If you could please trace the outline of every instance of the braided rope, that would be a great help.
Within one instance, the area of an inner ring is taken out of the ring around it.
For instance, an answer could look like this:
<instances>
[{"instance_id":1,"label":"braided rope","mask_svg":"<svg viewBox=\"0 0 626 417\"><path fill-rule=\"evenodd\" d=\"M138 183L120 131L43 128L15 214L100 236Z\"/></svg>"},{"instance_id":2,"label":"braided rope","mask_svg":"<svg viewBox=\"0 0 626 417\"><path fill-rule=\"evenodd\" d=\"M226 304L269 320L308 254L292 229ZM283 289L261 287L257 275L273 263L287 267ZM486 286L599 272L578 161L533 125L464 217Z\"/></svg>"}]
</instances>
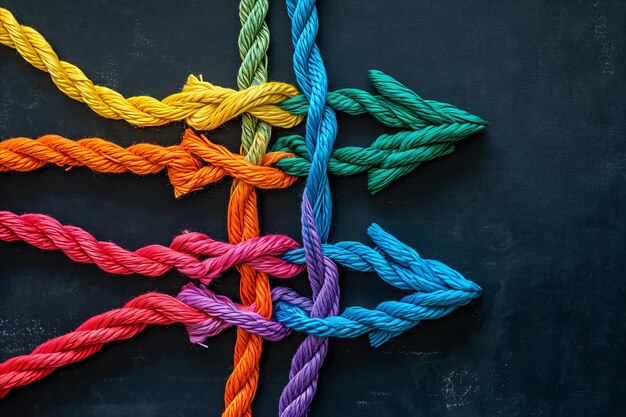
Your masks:
<instances>
[{"instance_id":1,"label":"braided rope","mask_svg":"<svg viewBox=\"0 0 626 417\"><path fill-rule=\"evenodd\" d=\"M312 304L310 314L311 318L320 319L339 314L339 291L337 266L328 258L323 255L322 244L327 241L331 223L332 203L327 173L328 165L337 131L337 123L335 113L325 105L327 93L327 78L323 62L315 40L318 29L317 13L314 0L295 1L287 0L288 13L292 23L292 42L294 46L293 65L298 83L310 103L306 126L306 147L311 163L302 202L302 234L308 275L312 290ZM279 412L282 417L298 417L305 416L316 392L320 369L326 356L328 345L327 337L308 335L298 348L292 360L288 382L281 395L279 402Z\"/></svg>"},{"instance_id":2,"label":"braided rope","mask_svg":"<svg viewBox=\"0 0 626 417\"><path fill-rule=\"evenodd\" d=\"M424 260L412 250L375 226L370 229L371 238L383 245L381 252L391 257L396 257L413 272L392 285L413 292L398 301L385 301L372 310L359 307L349 307L341 315L324 318L310 318L315 303L290 289L279 286L272 291L272 299L276 304L276 321L269 320L246 307L233 302L229 298L215 294L206 287L197 287L192 284L186 285L176 299L165 294L149 293L133 299L123 307L91 318L75 331L42 344L30 354L12 358L0 364L0 398L4 397L11 389L37 381L61 367L83 360L99 351L104 344L133 337L151 324L166 325L181 322L187 329L191 342L201 344L208 338L217 334L231 326L236 326L268 340L279 341L294 330L317 336L350 338L368 333L372 346L379 346L390 338L417 325L419 321L439 318L479 296L482 289L455 271L436 261Z\"/></svg>"},{"instance_id":3,"label":"braided rope","mask_svg":"<svg viewBox=\"0 0 626 417\"><path fill-rule=\"evenodd\" d=\"M26 214L20 215L7 211L0 211L0 241L23 241L42 250L60 250L75 262L94 264L106 272L120 275L137 274L152 277L158 277L175 268L184 275L208 284L222 273L234 266L248 264L260 271L279 278L291 278L302 272L306 261L305 250L290 237L279 235L268 235L257 237L235 244L216 241L199 232L186 232L174 238L169 247L154 244L132 251L123 248L111 242L99 241L92 235L79 227L63 225L51 217L40 214ZM412 266L411 262L420 257L417 253L374 223L367 231L376 246L372 248L362 243L349 241L322 245L323 254L344 267L361 272L374 272L387 282L405 291L410 291L413 287L410 283L420 271Z\"/></svg>"},{"instance_id":4,"label":"braided rope","mask_svg":"<svg viewBox=\"0 0 626 417\"><path fill-rule=\"evenodd\" d=\"M267 55L270 39L269 29L265 21L269 6L269 0L241 0L239 6L239 14L241 25L238 43L239 51L242 62L238 72L237 83L239 88L244 90L254 85L260 85L268 81L268 60ZM234 368L226 383L224 397L225 404L224 417L252 416L251 405L257 391L259 375L259 362L262 352L262 338L238 327L234 355ZM228 230L230 242L236 244L259 236L260 230L255 186L235 179L232 186L228 209ZM272 315L272 305L270 285L267 274L254 268L252 264L242 263L236 266L241 275L240 288L241 301L246 305L254 305L255 311L268 320ZM242 118L241 153L250 164L262 164L271 135L270 125L259 120L250 114L244 114Z\"/></svg>"},{"instance_id":5,"label":"braided rope","mask_svg":"<svg viewBox=\"0 0 626 417\"><path fill-rule=\"evenodd\" d=\"M95 85L78 67L59 59L51 46L40 33L30 27L21 25L7 9L0 8L0 43L15 49L31 65L50 74L53 81L58 88L72 99L85 103L96 113L106 118L126 121L138 126L157 126L184 120L192 127L199 130L211 130L240 115L247 113L274 126L289 128L301 123L309 108L307 99L289 84L274 82L264 82L239 91L217 86L190 75L181 92L159 100L146 96L126 97L106 87ZM328 94L328 104L337 110L355 115L369 113L387 126L417 129L425 127L424 118L414 115L415 111L435 113L444 110L450 116L444 120L487 125L485 121L450 105L421 99L400 83L379 71L370 71L370 79L381 95L373 95L357 89L342 89ZM433 114L431 118L443 122L441 116Z\"/></svg>"},{"instance_id":6,"label":"braided rope","mask_svg":"<svg viewBox=\"0 0 626 417\"><path fill-rule=\"evenodd\" d=\"M176 197L198 190L209 184L220 181L226 176L234 177L239 181L264 189L287 188L297 179L272 166L276 161L293 155L285 152L274 152L264 155L259 164L254 164L224 147L211 142L203 135L197 136L187 128L180 145L164 147L147 143L137 144L126 148L98 138L91 138L75 141L56 135L46 135L37 139L23 138L10 139L0 142L0 171L30 171L38 169L49 163L67 167L85 166L97 172L112 173L130 172L141 175L154 174L166 169Z\"/></svg>"}]
</instances>

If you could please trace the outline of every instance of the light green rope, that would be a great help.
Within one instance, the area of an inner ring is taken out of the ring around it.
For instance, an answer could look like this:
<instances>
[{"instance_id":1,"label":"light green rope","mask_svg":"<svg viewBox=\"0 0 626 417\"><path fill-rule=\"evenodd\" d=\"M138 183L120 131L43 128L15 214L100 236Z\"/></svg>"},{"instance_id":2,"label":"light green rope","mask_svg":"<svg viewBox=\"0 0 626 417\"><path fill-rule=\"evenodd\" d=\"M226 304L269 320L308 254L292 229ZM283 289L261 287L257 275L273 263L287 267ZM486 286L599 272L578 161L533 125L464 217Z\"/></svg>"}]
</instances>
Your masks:
<instances>
[{"instance_id":1,"label":"light green rope","mask_svg":"<svg viewBox=\"0 0 626 417\"><path fill-rule=\"evenodd\" d=\"M269 7L268 0L240 0L239 13L241 28L238 40L239 51L242 62L238 72L237 83L240 90L268 82L268 61L267 54L270 38L269 28L264 21ZM238 332L235 350L233 371L226 383L224 398L226 408L222 416L251 416L251 404L255 396L259 377L258 363L260 358L262 339ZM232 185L228 213L228 230L231 243L237 243L259 235L259 226L255 189L246 183L235 180ZM256 312L267 318L271 317L272 305L269 282L266 275L258 272L246 265L242 265L237 267L241 274L240 296L243 304L256 306ZM241 153L248 162L257 165L261 163L266 152L271 134L271 129L269 125L248 114L243 114L242 118Z\"/></svg>"},{"instance_id":2,"label":"light green rope","mask_svg":"<svg viewBox=\"0 0 626 417\"><path fill-rule=\"evenodd\" d=\"M270 39L269 27L265 21L269 6L268 0L240 0L239 14L242 27L239 36L238 43L240 55L242 62L238 72L237 80L238 88L242 90L254 85L262 84L268 81L268 60L267 55ZM255 118L245 112L242 117L242 151L247 161L256 164L260 163L267 149L271 134L271 129L270 125Z\"/></svg>"}]
</instances>

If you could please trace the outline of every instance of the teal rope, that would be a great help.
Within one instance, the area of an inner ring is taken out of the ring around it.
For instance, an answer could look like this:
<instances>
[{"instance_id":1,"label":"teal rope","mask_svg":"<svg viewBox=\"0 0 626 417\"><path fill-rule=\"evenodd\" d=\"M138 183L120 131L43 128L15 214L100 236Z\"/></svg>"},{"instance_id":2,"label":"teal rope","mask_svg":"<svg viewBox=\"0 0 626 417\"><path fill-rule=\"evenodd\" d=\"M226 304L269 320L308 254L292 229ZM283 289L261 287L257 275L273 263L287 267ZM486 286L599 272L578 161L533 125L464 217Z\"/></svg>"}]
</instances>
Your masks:
<instances>
[{"instance_id":1,"label":"teal rope","mask_svg":"<svg viewBox=\"0 0 626 417\"><path fill-rule=\"evenodd\" d=\"M459 123L471 123L487 126L488 122L479 117L446 103L423 99L414 92L392 77L378 70L369 70L369 80L379 94L374 95L360 89L346 88L327 93L327 104L335 110L352 115L370 114L383 124L389 127L402 128L417 130L432 124ZM309 108L308 101L304 93L281 102L279 107L295 115L307 115Z\"/></svg>"},{"instance_id":2,"label":"teal rope","mask_svg":"<svg viewBox=\"0 0 626 417\"><path fill-rule=\"evenodd\" d=\"M352 146L340 148L333 151L328 167L330 172L335 175L352 175L364 172L368 172L368 189L374 194L387 187L390 183L414 170L422 163L451 153L454 149L454 143L486 128L488 123L484 120L452 105L431 100L425 100L395 79L379 71L370 71L370 80L380 95L373 95L362 90L344 89L329 93L327 97L327 103L337 110L354 115L369 113L382 123L390 127L412 129L394 134L382 134L367 148ZM299 176L307 176L311 166L311 161L304 138L298 135L281 137L273 147L272 151L281 151L293 153L297 157L281 159L276 165L290 175ZM282 103L281 107L296 114L307 113L309 103L300 95Z\"/></svg>"}]
</instances>

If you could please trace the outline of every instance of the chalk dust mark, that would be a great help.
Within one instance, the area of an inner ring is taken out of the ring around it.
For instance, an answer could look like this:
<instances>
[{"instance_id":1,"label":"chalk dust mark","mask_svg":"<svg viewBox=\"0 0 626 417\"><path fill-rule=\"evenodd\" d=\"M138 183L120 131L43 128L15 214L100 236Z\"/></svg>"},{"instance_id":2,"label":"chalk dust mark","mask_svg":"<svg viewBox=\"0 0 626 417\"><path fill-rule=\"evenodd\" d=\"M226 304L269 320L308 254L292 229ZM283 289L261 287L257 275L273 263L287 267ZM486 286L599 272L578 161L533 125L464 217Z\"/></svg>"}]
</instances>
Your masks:
<instances>
[{"instance_id":1,"label":"chalk dust mark","mask_svg":"<svg viewBox=\"0 0 626 417\"><path fill-rule=\"evenodd\" d=\"M607 19L601 6L599 0L593 3L592 20L594 25L593 36L594 40L599 43L600 47L599 50L600 68L603 80L611 80L615 75L615 64L613 56L615 49L613 42L608 37L608 28Z\"/></svg>"},{"instance_id":2,"label":"chalk dust mark","mask_svg":"<svg viewBox=\"0 0 626 417\"><path fill-rule=\"evenodd\" d=\"M5 359L12 356L26 354L33 350L39 344L57 335L59 327L58 323L35 319L12 318L0 317L0 357Z\"/></svg>"},{"instance_id":3,"label":"chalk dust mark","mask_svg":"<svg viewBox=\"0 0 626 417\"><path fill-rule=\"evenodd\" d=\"M442 395L445 403L446 409L449 411L468 405L475 401L479 392L478 375L474 372L467 370L452 370L443 377Z\"/></svg>"}]
</instances>

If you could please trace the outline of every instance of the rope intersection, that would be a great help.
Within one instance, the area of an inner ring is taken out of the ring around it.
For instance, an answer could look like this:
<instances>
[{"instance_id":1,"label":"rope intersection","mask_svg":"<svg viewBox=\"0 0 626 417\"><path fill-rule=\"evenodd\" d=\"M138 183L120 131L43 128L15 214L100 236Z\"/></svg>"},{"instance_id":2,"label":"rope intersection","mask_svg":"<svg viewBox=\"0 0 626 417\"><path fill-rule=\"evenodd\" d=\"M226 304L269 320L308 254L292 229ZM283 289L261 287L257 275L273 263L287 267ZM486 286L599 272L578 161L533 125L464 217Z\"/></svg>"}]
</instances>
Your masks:
<instances>
[{"instance_id":1,"label":"rope intersection","mask_svg":"<svg viewBox=\"0 0 626 417\"><path fill-rule=\"evenodd\" d=\"M187 129L180 144L167 147L146 143L137 144L126 148L98 138L89 138L75 141L56 135L46 135L36 139L24 138L10 139L0 142L0 171L17 171L24 172L38 169L50 163L69 168L80 166L85 166L95 171L105 173L121 173L130 172L140 175L154 174L166 169L176 197L201 189L209 184L217 182L228 176L262 189L273 189L286 188L295 182L297 178L287 174L273 166L279 160L293 155L287 152L274 152L264 155L259 164L253 164L240 155L232 153L225 147L211 142L203 135L199 136Z\"/></svg>"},{"instance_id":2,"label":"rope intersection","mask_svg":"<svg viewBox=\"0 0 626 417\"><path fill-rule=\"evenodd\" d=\"M269 136L269 124L288 129L301 122L311 107L307 98L285 83L267 83L266 49L269 44L269 33L263 20L265 7L253 2L241 1L242 29L240 40L240 53L243 60L238 79L239 91L218 87L190 75L182 91L160 101L148 96L125 98L113 90L95 85L76 67L59 59L45 39L34 29L21 25L8 10L0 8L0 42L15 49L34 67L50 73L55 84L70 97L86 103L101 116L114 119L122 119L139 126L155 126L184 119L190 126L200 130L214 129L235 117L242 116L245 136L252 138L257 125ZM269 155L259 164L242 165L241 160L225 148L187 131L180 146L160 146L153 144L137 144L125 149L111 142L95 138L84 139L74 142L56 135L47 135L38 139L16 138L0 142L0 171L30 171L51 163L66 167L86 166L96 171L112 173L131 172L142 175L158 172L166 168L177 197L199 189L228 175L259 188L281 188L288 181L283 177L279 184L269 184L264 178L278 179L281 175L268 169L256 169L259 165L266 168L273 163L291 176L307 176L311 165L302 137L296 135L280 138ZM451 153L454 149L453 143L482 130L488 125L486 121L446 103L423 99L398 81L379 71L370 71L369 78L378 94L374 95L361 90L348 88L327 94L327 104L337 110L353 115L368 113L387 127L410 129L391 135L382 135L369 147L345 147L334 151L328 165L329 171L336 175L351 175L368 171L368 188L373 193L380 191L396 179L408 174L423 162ZM199 154L190 156L185 141ZM212 165L213 157L218 158L225 166Z\"/></svg>"},{"instance_id":3,"label":"rope intersection","mask_svg":"<svg viewBox=\"0 0 626 417\"><path fill-rule=\"evenodd\" d=\"M469 302L480 295L481 288L441 262L421 258L414 250L399 241L376 225L371 225L369 235L377 245L375 250L356 242L346 242L337 247L329 246L324 249L324 254L348 265L350 246L360 246L360 255L356 250L352 256L355 266L370 261L369 266L360 270L366 271L374 269L388 271L380 276L391 285L411 293L398 301L385 301L373 309L349 307L341 314L323 318L312 317L314 302L286 287L275 287L271 292L271 298L276 310L274 317L269 319L259 314L250 306L238 304L226 297L214 293L206 287L187 284L178 295L178 300L165 294L150 293L137 297L123 307L89 319L73 332L44 343L28 355L15 357L0 364L0 399L12 389L29 384L48 375L58 368L83 360L99 351L104 344L131 338L145 329L149 325L164 325L180 323L186 326L192 343L202 344L207 338L215 335L231 326L236 326L265 339L273 341L281 340L294 330L316 336L351 338L368 333L372 346L379 346L389 339L413 327L423 320L436 319ZM218 253L237 252L240 245L218 244L198 234L183 246L191 253L217 248ZM280 259L260 248L256 254L248 253L248 258L240 258L235 262L252 264L253 259ZM6 228L6 212L2 212L1 240L10 240L10 233L20 227ZM304 263L303 250L291 249L285 254L293 259L287 262ZM207 275L212 277L226 267L215 263ZM32 220L33 214L13 217ZM289 244L284 247L291 247L295 242L283 237ZM112 254L122 249L109 246Z\"/></svg>"},{"instance_id":4,"label":"rope intersection","mask_svg":"<svg viewBox=\"0 0 626 417\"><path fill-rule=\"evenodd\" d=\"M243 90L267 82L268 76L268 63L267 52L270 40L269 29L265 21L269 6L269 0L241 0L239 6L239 14L241 26L238 42L241 63L237 78L238 87ZM225 404L224 417L252 416L251 405L257 391L259 375L259 362L261 357L263 340L261 336L239 325L234 350L234 368L225 385L224 400ZM230 242L235 244L259 237L260 231L256 188L251 184L235 179L232 185L228 208L227 225ZM272 305L270 285L268 275L247 263L241 263L236 266L240 274L240 297L243 304L253 306L256 313L268 320L272 315ZM245 160L256 165L261 164L267 150L271 135L270 125L248 113L242 116L241 154Z\"/></svg>"},{"instance_id":5,"label":"rope intersection","mask_svg":"<svg viewBox=\"0 0 626 417\"><path fill-rule=\"evenodd\" d=\"M288 236L278 235L267 235L251 238L239 243L229 243L217 241L202 233L186 231L174 238L169 246L154 244L145 246L134 251L125 249L114 243L98 240L88 232L76 226L63 225L52 217L41 214L17 214L7 211L0 211L0 240L7 242L22 241L43 250L61 251L75 262L94 264L105 272L120 275L136 274L151 277L159 277L174 269L186 276L207 285L227 270L238 265L249 264L255 269L278 278L292 278L304 270L306 262L305 251L300 244ZM411 269L411 260L419 257L415 251L409 248L374 223L368 230L368 234L376 246L372 248L360 242L346 241L322 245L323 256L345 267L359 272L374 272L388 283L404 290L411 289L404 282L416 272Z\"/></svg>"},{"instance_id":6,"label":"rope intersection","mask_svg":"<svg viewBox=\"0 0 626 417\"><path fill-rule=\"evenodd\" d=\"M103 117L116 120L124 120L137 126L159 126L183 120L190 126L198 130L209 130L217 128L230 120L246 113L276 127L290 128L302 122L308 111L309 105L305 97L289 84L263 81L244 88L239 91L222 87L203 81L201 77L189 76L180 93L173 94L161 100L146 96L125 97L119 93L106 87L96 85L76 66L60 59L42 35L33 28L20 24L10 11L0 7L0 43L16 50L29 64L42 71L49 73L57 88L71 98L86 104L95 112ZM385 124L393 127L420 126L420 121L413 116L405 114L401 102L402 96L395 102L389 102L396 94L397 85L389 82L392 78L374 70L369 77L382 95L378 96L356 89L342 89L328 95L328 103L337 110L355 115L369 113ZM458 116L468 121L486 123L480 119L455 108ZM431 103L438 107L446 108L452 106L442 103ZM257 53L258 43L252 45L251 50Z\"/></svg>"},{"instance_id":7,"label":"rope intersection","mask_svg":"<svg viewBox=\"0 0 626 417\"><path fill-rule=\"evenodd\" d=\"M36 139L28 138L12 138L0 142L0 171L28 172L42 168L48 163L67 168L84 166L101 173L122 173L129 172L140 175L154 174L166 170L176 197L198 190L227 176L232 177L261 189L288 188L299 177L307 177L311 164L304 140L299 134L278 138L271 152L264 154L259 165L252 164L243 157L187 129L184 134L180 145L164 146L147 143L136 144L125 148L100 138L88 138L74 141L57 135L46 135ZM455 142L483 129L482 125L452 125L430 126L421 130L381 136L367 148L349 146L333 150L328 166L329 172L334 175L345 176L367 172L369 189L373 194L385 188L393 181L411 172L422 163L452 153Z\"/></svg>"},{"instance_id":8,"label":"rope intersection","mask_svg":"<svg viewBox=\"0 0 626 417\"><path fill-rule=\"evenodd\" d=\"M280 341L294 331L307 334L292 359L289 380L279 400L280 417L302 417L307 414L318 386L319 373L327 353L329 337L351 338L367 334L371 345L376 347L423 321L440 318L478 297L482 289L456 271L435 260L423 259L419 254L374 223L367 229L374 247L357 242L328 243L332 214L332 197L327 174L344 175L367 173L369 191L375 194L422 163L453 152L455 143L486 128L488 122L449 104L424 99L398 81L377 70L368 75L376 94L348 87L329 93L327 74L316 41L319 25L315 0L286 0L287 11L292 24L293 65L300 91L288 84L268 81L268 51L270 36L267 22L268 0L239 0L240 29L238 45L241 62L237 77L237 90L219 87L191 74L181 91L159 100L148 96L126 97L107 87L96 85L78 67L60 59L45 38L33 28L21 25L9 11L0 7L0 43L16 50L31 65L49 74L57 88L72 99L85 103L100 116L142 126L159 126L182 121L195 130L212 130L240 116L243 124L239 154L210 141L206 136L186 128L180 143L168 147L144 142L127 147L99 138L72 140L55 134L34 139L21 137L0 141L0 171L33 171L51 163L69 169L80 166L104 173L155 174L165 170L177 198L227 177L233 178L228 209L228 242L219 242L202 233L185 231L166 246L154 244L133 251L98 239L79 227L64 225L45 214L17 214L0 210L0 241L23 241L43 250L60 250L75 262L95 264L107 273L159 277L173 270L200 283L187 283L176 297L152 292L131 300L121 308L93 317L71 332L40 345L32 353L0 362L0 399L12 389L37 381L63 366L78 362L98 352L107 343L132 338L150 325L184 324L192 343L203 345L205 340L233 326L237 328L233 371L226 383L224 417L250 417L259 379L259 364L264 340ZM290 187L300 177L307 177L301 204L302 244L283 235L261 235L256 189L274 189ZM386 301L371 309L355 306L340 312L338 265L358 271L375 273L385 282L408 293L399 300ZM397 133L380 135L370 146L333 148L338 128L334 110L353 115L368 114ZM213 292L208 286L219 275L234 266L241 273L239 302ZM285 286L270 288L268 276L292 278L305 270L313 292L310 299ZM270 148L271 126L289 128L306 122L306 136L292 135L281 137Z\"/></svg>"}]
</instances>

